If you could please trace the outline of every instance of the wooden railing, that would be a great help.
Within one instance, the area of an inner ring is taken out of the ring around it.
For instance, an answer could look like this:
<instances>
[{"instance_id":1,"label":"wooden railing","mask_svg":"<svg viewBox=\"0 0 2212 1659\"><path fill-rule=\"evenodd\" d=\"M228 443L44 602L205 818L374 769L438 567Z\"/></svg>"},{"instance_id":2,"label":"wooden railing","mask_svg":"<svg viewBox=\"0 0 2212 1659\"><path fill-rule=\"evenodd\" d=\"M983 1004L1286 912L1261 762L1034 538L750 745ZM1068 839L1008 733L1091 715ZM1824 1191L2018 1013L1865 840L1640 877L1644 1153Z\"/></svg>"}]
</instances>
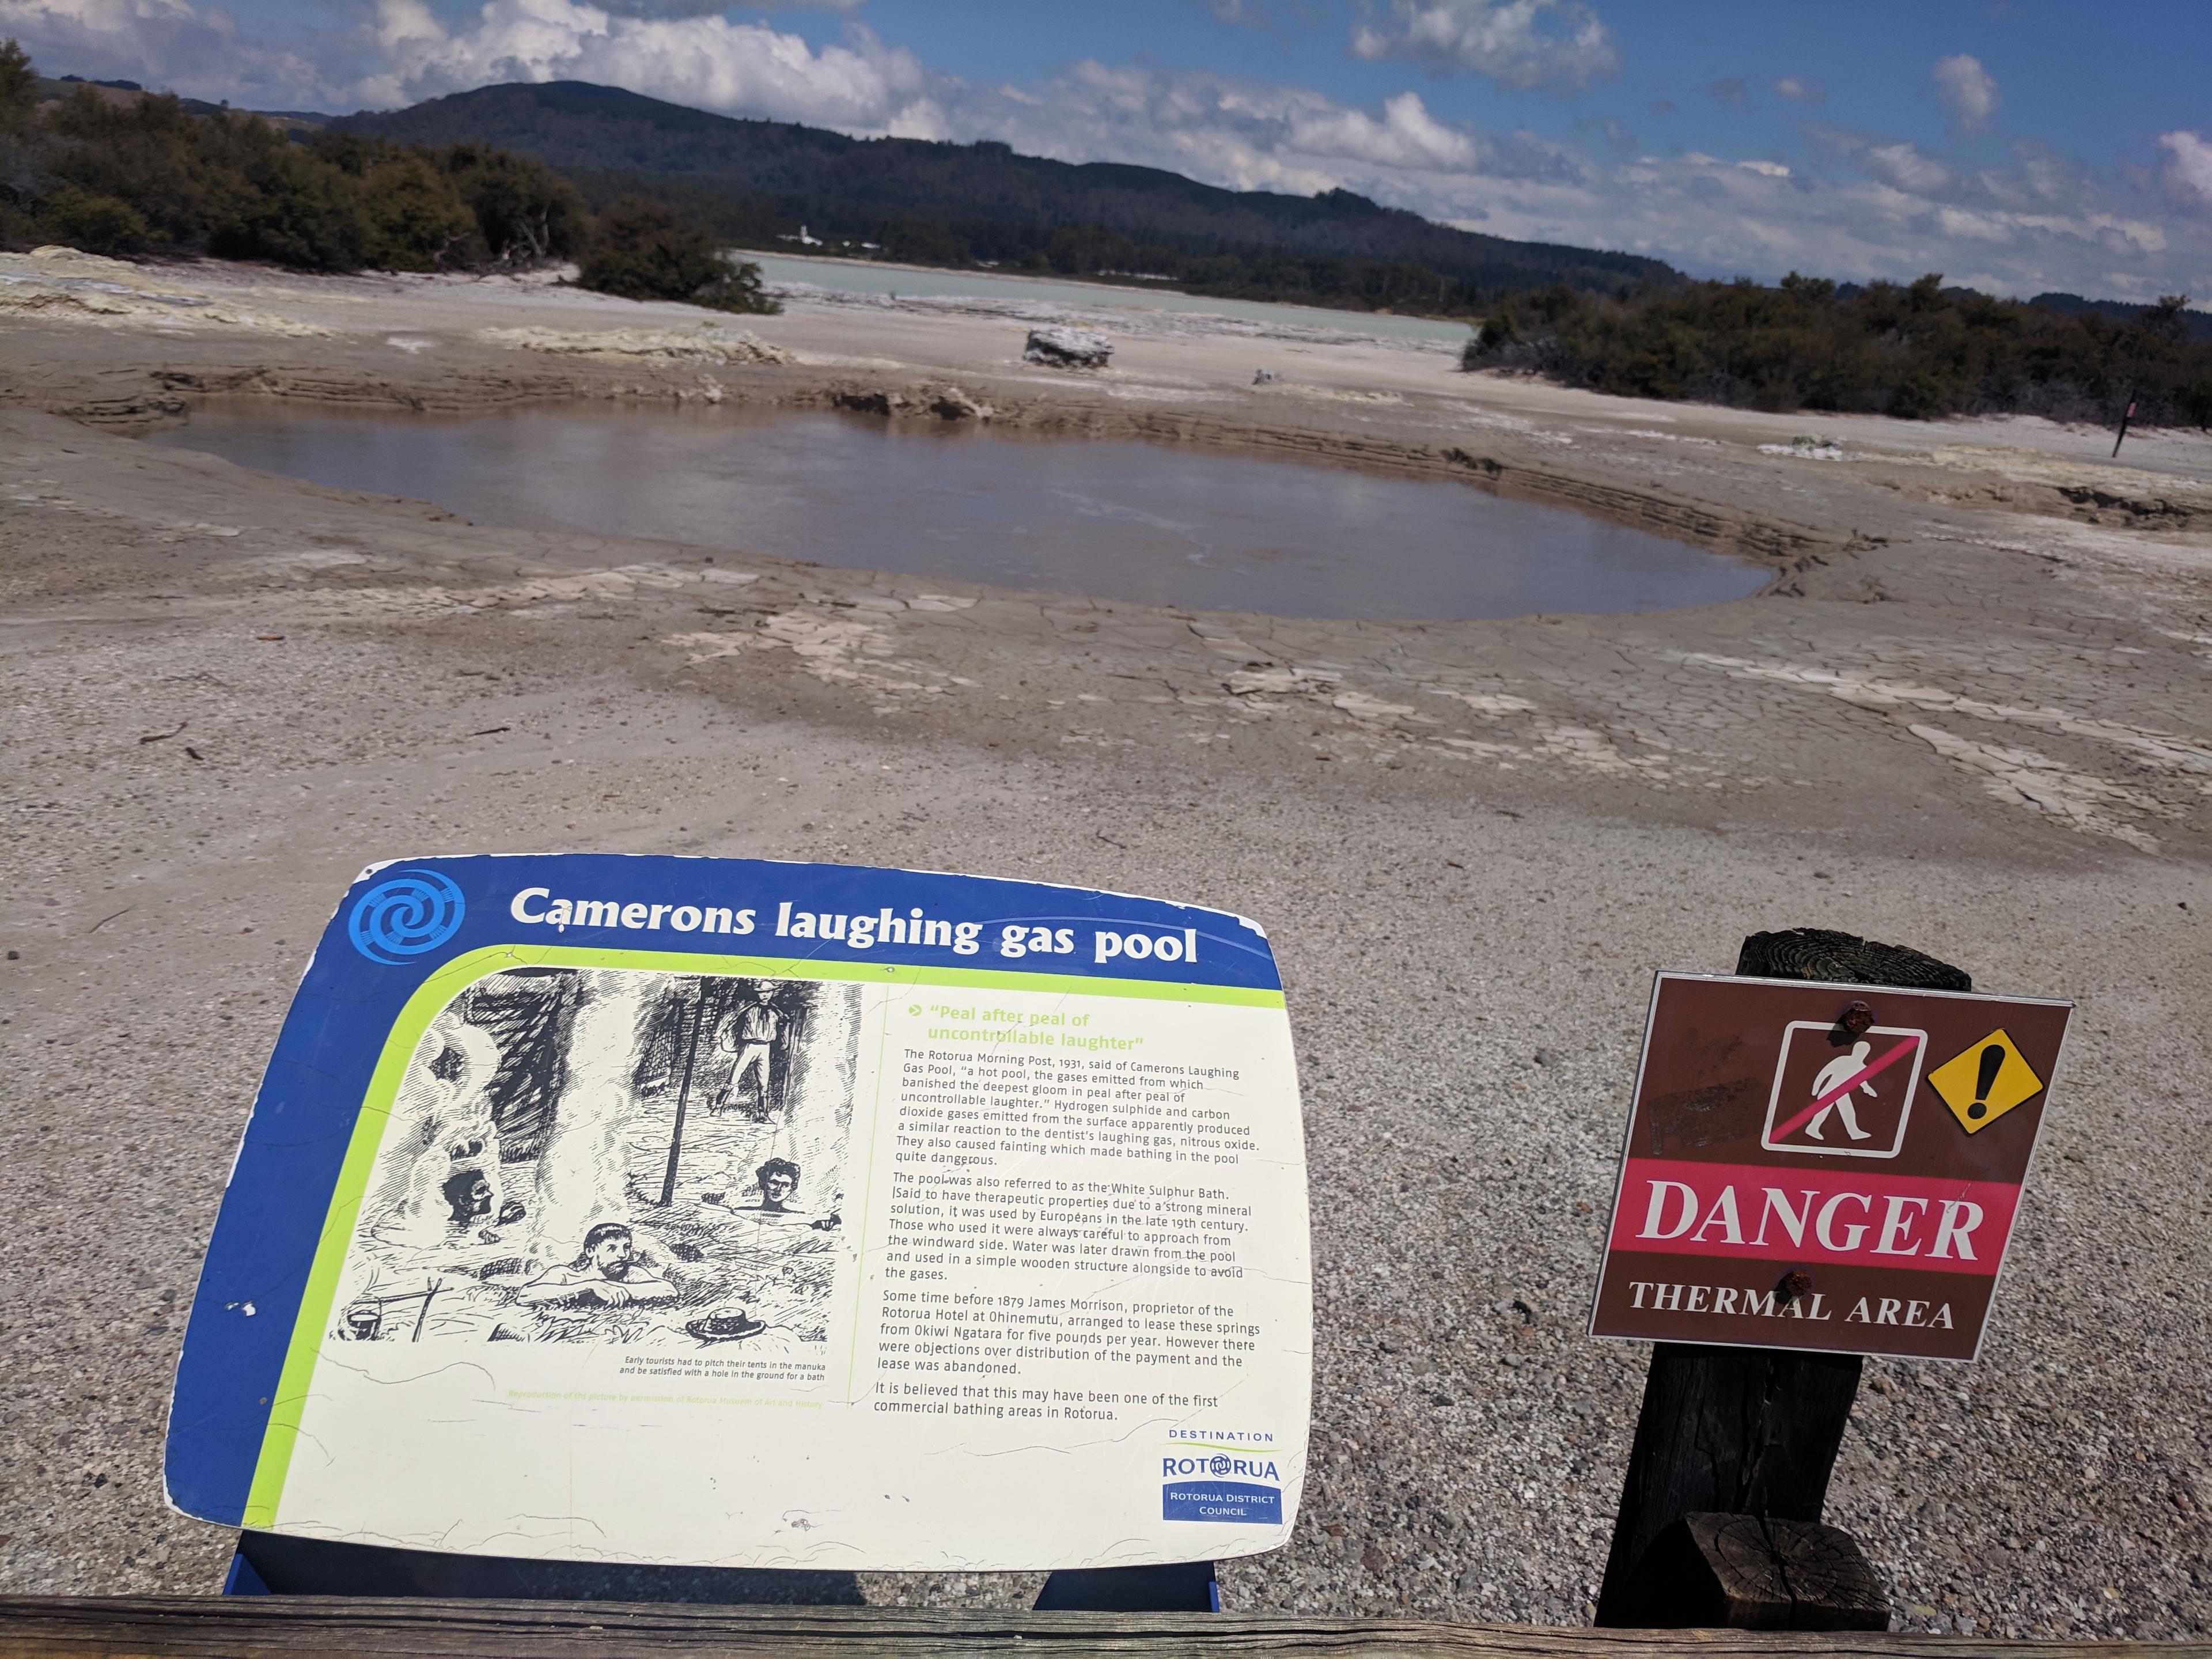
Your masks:
<instances>
[{"instance_id":1,"label":"wooden railing","mask_svg":"<svg viewBox=\"0 0 2212 1659\"><path fill-rule=\"evenodd\" d=\"M890 1656L1049 1655L1052 1659L1127 1659L1131 1654L1339 1656L1359 1659L1705 1659L1795 1654L1893 1659L1964 1659L1980 1655L2034 1659L2212 1659L2212 1643L2047 1643L1905 1634L1593 1630L1421 1622L1414 1620L1278 1616L1054 1613L883 1608L732 1607L653 1604L394 1601L307 1597L0 1597L0 1659L564 1659L564 1656L788 1656L792 1659L890 1659Z\"/></svg>"}]
</instances>

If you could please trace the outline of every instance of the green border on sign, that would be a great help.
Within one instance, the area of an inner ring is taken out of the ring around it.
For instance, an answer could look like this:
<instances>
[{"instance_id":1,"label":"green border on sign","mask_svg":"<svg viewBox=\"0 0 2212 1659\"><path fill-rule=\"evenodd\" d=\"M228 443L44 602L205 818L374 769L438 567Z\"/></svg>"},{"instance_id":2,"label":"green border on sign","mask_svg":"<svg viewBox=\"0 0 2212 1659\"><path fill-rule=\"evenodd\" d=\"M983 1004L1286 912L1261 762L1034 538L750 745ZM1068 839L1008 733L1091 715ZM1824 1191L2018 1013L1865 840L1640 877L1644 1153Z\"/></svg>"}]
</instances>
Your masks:
<instances>
[{"instance_id":1,"label":"green border on sign","mask_svg":"<svg viewBox=\"0 0 2212 1659\"><path fill-rule=\"evenodd\" d=\"M514 968L545 966L635 969L687 974L1073 994L1281 1009L1286 1006L1281 991L992 969L710 954L512 945L485 947L455 958L431 973L404 1005L384 1046L361 1107L328 1208L276 1391L241 1522L248 1529L273 1528L332 1304L368 1185L407 1065L434 1018L474 981Z\"/></svg>"}]
</instances>

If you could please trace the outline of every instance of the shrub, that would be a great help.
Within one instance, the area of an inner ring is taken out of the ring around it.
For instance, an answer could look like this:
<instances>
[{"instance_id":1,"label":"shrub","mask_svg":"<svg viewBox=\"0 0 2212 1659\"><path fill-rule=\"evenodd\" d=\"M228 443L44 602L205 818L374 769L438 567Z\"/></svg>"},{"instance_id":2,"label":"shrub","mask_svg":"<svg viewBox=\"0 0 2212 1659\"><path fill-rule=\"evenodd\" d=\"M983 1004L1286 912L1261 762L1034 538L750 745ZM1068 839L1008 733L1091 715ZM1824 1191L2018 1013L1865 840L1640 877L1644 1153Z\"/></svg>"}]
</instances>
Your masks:
<instances>
[{"instance_id":1,"label":"shrub","mask_svg":"<svg viewBox=\"0 0 2212 1659\"><path fill-rule=\"evenodd\" d=\"M369 263L386 270L426 271L482 264L485 256L474 216L449 177L422 155L402 153L380 161L365 172L361 185L364 212L370 237Z\"/></svg>"},{"instance_id":2,"label":"shrub","mask_svg":"<svg viewBox=\"0 0 2212 1659\"><path fill-rule=\"evenodd\" d=\"M724 260L724 274L690 295L690 303L728 312L755 314L775 314L782 309L779 302L763 292L760 266L750 262L734 263Z\"/></svg>"},{"instance_id":3,"label":"shrub","mask_svg":"<svg viewBox=\"0 0 2212 1659\"><path fill-rule=\"evenodd\" d=\"M1925 420L1936 417L1954 406L1942 384L1931 374L1921 369L1915 369L1900 377L1891 392L1886 412L1897 418Z\"/></svg>"},{"instance_id":4,"label":"shrub","mask_svg":"<svg viewBox=\"0 0 2212 1659\"><path fill-rule=\"evenodd\" d=\"M173 95L108 100L87 85L56 104L41 107L32 61L15 40L0 41L0 240L12 245L55 240L100 252L149 250L262 260L317 270L353 270L369 265L413 270L525 265L571 257L585 245L592 222L582 197L568 180L538 161L475 144L404 147L385 141L322 132L299 143L252 113L192 113ZM757 298L757 283L729 290L731 305ZM701 280L727 276L719 266Z\"/></svg>"},{"instance_id":5,"label":"shrub","mask_svg":"<svg viewBox=\"0 0 2212 1659\"><path fill-rule=\"evenodd\" d=\"M15 128L29 119L38 103L37 76L29 56L13 37L0 44L0 127Z\"/></svg>"},{"instance_id":6,"label":"shrub","mask_svg":"<svg viewBox=\"0 0 2212 1659\"><path fill-rule=\"evenodd\" d=\"M534 159L473 144L456 144L442 153L443 166L475 220L478 236L492 264L504 267L526 267L572 258L583 249L592 224L582 195L568 179Z\"/></svg>"},{"instance_id":7,"label":"shrub","mask_svg":"<svg viewBox=\"0 0 2212 1659\"><path fill-rule=\"evenodd\" d=\"M112 197L91 193L65 185L48 196L41 205L35 225L52 240L100 255L134 251L145 244L150 234L146 221L133 207Z\"/></svg>"},{"instance_id":8,"label":"shrub","mask_svg":"<svg viewBox=\"0 0 2212 1659\"><path fill-rule=\"evenodd\" d=\"M1886 412L1899 418L1929 419L1960 412L2015 412L2111 422L2134 396L2141 424L2204 423L2212 417L2212 342L2190 339L2185 299L2172 295L2131 321L2116 321L2092 309L2071 314L1943 286L1940 276L1851 289L1793 273L1775 287L1710 281L1606 299L1559 287L1505 296L1461 354L1463 368L1517 368L1604 392L1661 398L1692 398L1774 411Z\"/></svg>"},{"instance_id":9,"label":"shrub","mask_svg":"<svg viewBox=\"0 0 2212 1659\"><path fill-rule=\"evenodd\" d=\"M358 182L252 116L207 118L202 152L215 175L200 219L206 251L221 258L264 260L310 270L337 271L358 270L371 262L376 245Z\"/></svg>"},{"instance_id":10,"label":"shrub","mask_svg":"<svg viewBox=\"0 0 2212 1659\"><path fill-rule=\"evenodd\" d=\"M633 196L618 198L603 211L578 276L580 286L629 299L688 301L732 311L772 312L781 308L760 292L759 267L751 264L731 264L708 229L665 204Z\"/></svg>"}]
</instances>

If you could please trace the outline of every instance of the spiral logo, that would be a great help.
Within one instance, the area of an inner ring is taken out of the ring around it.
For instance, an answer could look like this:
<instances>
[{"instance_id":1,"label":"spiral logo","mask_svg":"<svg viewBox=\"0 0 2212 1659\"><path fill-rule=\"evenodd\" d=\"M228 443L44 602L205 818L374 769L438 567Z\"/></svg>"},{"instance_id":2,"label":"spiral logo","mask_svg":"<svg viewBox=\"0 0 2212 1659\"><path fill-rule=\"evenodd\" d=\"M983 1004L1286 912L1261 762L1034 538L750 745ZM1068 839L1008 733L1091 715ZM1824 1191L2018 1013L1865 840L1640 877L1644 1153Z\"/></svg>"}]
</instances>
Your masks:
<instances>
[{"instance_id":1,"label":"spiral logo","mask_svg":"<svg viewBox=\"0 0 2212 1659\"><path fill-rule=\"evenodd\" d=\"M370 888L356 903L348 920L348 934L356 949L373 962L395 966L445 944L459 930L465 913L465 900L459 888L447 878L431 870L404 870Z\"/></svg>"},{"instance_id":2,"label":"spiral logo","mask_svg":"<svg viewBox=\"0 0 2212 1659\"><path fill-rule=\"evenodd\" d=\"M1209 1467L1212 1473L1217 1476L1224 1476L1231 1472L1232 1466L1231 1460L1225 1455L1218 1455L1211 1460Z\"/></svg>"}]
</instances>

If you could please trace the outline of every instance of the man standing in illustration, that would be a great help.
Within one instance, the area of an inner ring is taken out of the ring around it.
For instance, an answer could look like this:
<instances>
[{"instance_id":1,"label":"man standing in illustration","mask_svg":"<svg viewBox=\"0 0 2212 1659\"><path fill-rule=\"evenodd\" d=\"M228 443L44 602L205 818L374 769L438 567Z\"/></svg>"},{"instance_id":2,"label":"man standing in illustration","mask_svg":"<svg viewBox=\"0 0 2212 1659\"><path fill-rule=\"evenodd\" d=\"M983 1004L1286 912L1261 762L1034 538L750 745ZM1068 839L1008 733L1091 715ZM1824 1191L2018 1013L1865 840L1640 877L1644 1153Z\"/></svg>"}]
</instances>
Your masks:
<instances>
[{"instance_id":1,"label":"man standing in illustration","mask_svg":"<svg viewBox=\"0 0 2212 1659\"><path fill-rule=\"evenodd\" d=\"M621 1223L604 1222L592 1226L586 1235L578 1257L571 1263L552 1267L518 1291L518 1300L527 1304L572 1304L613 1308L669 1300L676 1295L675 1288L635 1262L632 1230Z\"/></svg>"},{"instance_id":2,"label":"man standing in illustration","mask_svg":"<svg viewBox=\"0 0 2212 1659\"><path fill-rule=\"evenodd\" d=\"M1821 1070L1812 1085L1812 1097L1818 1100L1867 1067L1871 1047L1869 1041L1859 1040L1847 1054L1839 1055ZM1871 1133L1862 1129L1857 1121L1851 1093L1847 1091L1814 1116L1804 1130L1807 1137L1815 1140L1824 1140L1822 1128L1832 1112L1838 1115L1848 1137L1856 1141L1871 1139ZM1860 1085L1859 1091L1871 1097L1878 1097L1871 1081Z\"/></svg>"},{"instance_id":3,"label":"man standing in illustration","mask_svg":"<svg viewBox=\"0 0 2212 1659\"><path fill-rule=\"evenodd\" d=\"M754 998L721 1024L715 1036L718 1048L736 1057L717 1109L724 1109L735 1104L742 1082L750 1071L754 1076L761 1103L755 1115L764 1120L773 1111L777 1099L771 1091L775 1082L787 1080L785 1068L775 1064L775 1050L787 1042L789 1018L776 1005L777 988L772 983L762 988Z\"/></svg>"}]
</instances>

